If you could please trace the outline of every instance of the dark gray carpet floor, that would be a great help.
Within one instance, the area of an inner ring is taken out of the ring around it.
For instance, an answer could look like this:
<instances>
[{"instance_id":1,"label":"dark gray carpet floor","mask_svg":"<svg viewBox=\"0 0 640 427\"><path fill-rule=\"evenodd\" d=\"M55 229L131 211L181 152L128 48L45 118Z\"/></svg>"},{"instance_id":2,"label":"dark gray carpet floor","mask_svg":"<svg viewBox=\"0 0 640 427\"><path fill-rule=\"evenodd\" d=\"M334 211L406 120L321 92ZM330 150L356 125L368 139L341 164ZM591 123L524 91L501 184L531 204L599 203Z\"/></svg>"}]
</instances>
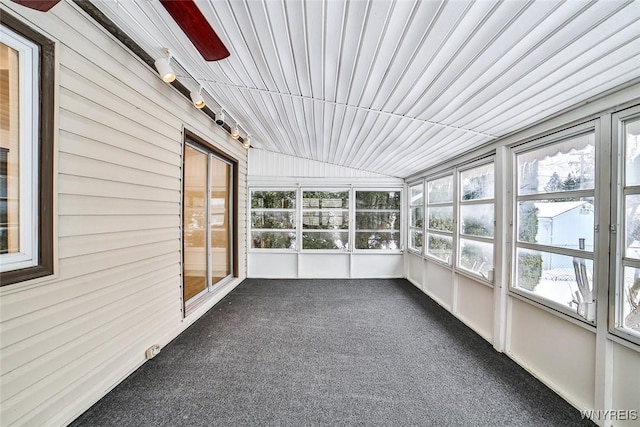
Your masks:
<instances>
[{"instance_id":1,"label":"dark gray carpet floor","mask_svg":"<svg viewBox=\"0 0 640 427\"><path fill-rule=\"evenodd\" d=\"M494 351L488 343L405 280L267 280L247 279L203 317L74 422L71 426L307 426L311 425L362 426L594 426L590 421L582 420L578 411L504 355Z\"/></svg>"}]
</instances>

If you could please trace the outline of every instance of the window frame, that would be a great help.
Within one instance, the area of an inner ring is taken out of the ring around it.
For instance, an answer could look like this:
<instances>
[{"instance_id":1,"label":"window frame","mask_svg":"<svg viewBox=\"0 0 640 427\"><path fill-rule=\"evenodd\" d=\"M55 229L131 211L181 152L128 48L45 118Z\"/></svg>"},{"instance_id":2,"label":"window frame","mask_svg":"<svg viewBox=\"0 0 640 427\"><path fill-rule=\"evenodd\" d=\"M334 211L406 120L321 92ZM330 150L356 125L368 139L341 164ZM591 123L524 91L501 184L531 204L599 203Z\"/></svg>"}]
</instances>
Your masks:
<instances>
[{"instance_id":1,"label":"window frame","mask_svg":"<svg viewBox=\"0 0 640 427\"><path fill-rule=\"evenodd\" d=\"M623 309L622 304L624 280L624 267L640 268L640 260L630 259L625 259L624 253L625 251L624 242L626 235L625 204L624 200L626 195L640 195L640 184L629 189L625 186L626 182L626 156L625 131L624 127L626 123L640 118L640 105L614 113L611 118L612 144L611 167L611 180L612 188L610 201L611 211L610 245L609 286L609 307L613 307L609 315L608 333L616 337L640 346L640 334L631 333L623 325Z\"/></svg>"},{"instance_id":2,"label":"window frame","mask_svg":"<svg viewBox=\"0 0 640 427\"><path fill-rule=\"evenodd\" d=\"M354 203L352 195L352 188L342 186L334 187L315 187L302 185L299 189L299 215L298 219L299 231L299 239L297 248L299 253L337 253L352 252L353 245L352 238L352 203ZM320 212L324 210L333 210L320 208L316 209L305 209L303 205L304 195L305 192L315 192L336 193L347 192L348 199L347 202L347 208L335 208L335 211L347 212L348 221L346 229L340 229L339 233L346 233L348 241L346 248L321 249L313 248L305 249L303 241L305 232L309 232L317 234L330 231L333 229L304 229L303 221L305 212Z\"/></svg>"},{"instance_id":3,"label":"window frame","mask_svg":"<svg viewBox=\"0 0 640 427\"><path fill-rule=\"evenodd\" d=\"M53 202L54 156L55 66L55 43L40 33L7 12L3 12L0 20L2 26L36 45L38 49L32 51L37 59L37 69L30 73L34 78L34 96L38 98L36 103L30 100L34 110L31 123L38 121L37 126L26 124L21 120L20 129L27 125L36 130L30 139L33 152L34 175L31 184L33 211L24 215L33 215L36 232L33 240L36 246L30 249L33 255L31 265L26 267L22 266L0 272L0 286L5 286L54 274L54 231L53 224L54 206ZM20 76L26 75L20 69ZM23 140L21 134L21 147Z\"/></svg>"},{"instance_id":4,"label":"window frame","mask_svg":"<svg viewBox=\"0 0 640 427\"><path fill-rule=\"evenodd\" d=\"M249 252L258 252L267 251L270 253L296 253L299 249L301 235L300 232L300 221L298 220L300 211L300 189L297 187L286 186L282 187L272 186L253 186L248 189L249 199L247 204L248 208L248 220L247 247ZM294 192L296 205L295 209L281 209L253 208L251 204L252 196L253 192ZM293 212L295 229L275 229L253 228L252 216L254 211L283 212ZM290 232L296 235L296 248L254 248L252 244L254 231L267 232L271 231L276 232Z\"/></svg>"},{"instance_id":5,"label":"window frame","mask_svg":"<svg viewBox=\"0 0 640 427\"><path fill-rule=\"evenodd\" d=\"M349 206L352 207L352 215L350 215L350 224L354 225L349 227L352 252L357 253L371 253L375 254L392 253L402 253L404 245L403 232L403 202L404 192L402 187L352 187L350 197L353 199ZM358 249L355 244L356 240L356 234L359 230L357 228L356 217L358 212L357 203L357 192L380 192L384 193L395 192L399 192L400 201L398 209L389 209L373 210L375 209L359 210L362 212L398 212L399 229L395 230L369 229L363 231L372 231L394 233L398 235L398 245L397 249Z\"/></svg>"},{"instance_id":6,"label":"window frame","mask_svg":"<svg viewBox=\"0 0 640 427\"><path fill-rule=\"evenodd\" d=\"M518 248L537 251L571 257L577 257L591 261L593 268L592 277L593 287L592 292L594 300L597 300L597 290L598 265L596 256L598 249L598 239L594 229L593 250L590 252L577 250L555 246L524 242L518 242L518 201L525 201L580 197L592 197L594 201L594 225L597 221L599 212L598 197L600 190L598 186L598 156L600 141L600 131L598 121L589 121L534 140L513 146L510 151L511 159L512 177L509 182L511 196L510 213L509 221L511 225L510 236L512 242L510 246L509 293L524 300L533 302L553 311L561 313L585 325L595 326L597 320L590 321L578 313L576 309L520 288L516 286L517 270L517 258ZM529 194L521 196L518 195L518 171L517 156L543 147L561 143L572 138L590 133L594 133L594 154L595 162L594 169L595 173L593 190L574 190L550 194L546 193Z\"/></svg>"},{"instance_id":7,"label":"window frame","mask_svg":"<svg viewBox=\"0 0 640 427\"><path fill-rule=\"evenodd\" d=\"M426 252L425 240L426 230L425 217L426 219L426 179L421 180L408 184L407 199L408 214L407 217L407 243L406 247L408 252L422 256L424 256ZM411 225L413 216L413 210L417 208L422 208L422 227L415 227ZM412 204L412 188L416 187L420 185L422 192L422 204ZM422 234L422 248L418 250L412 247L412 230Z\"/></svg>"},{"instance_id":8,"label":"window frame","mask_svg":"<svg viewBox=\"0 0 640 427\"><path fill-rule=\"evenodd\" d=\"M457 178L456 167L441 173L425 178L424 183L424 202L425 204L423 221L424 225L423 245L424 249L423 252L425 258L451 269L456 265L457 255L456 233L457 221ZM431 206L438 207L445 207L452 206L452 217L453 227L451 232L429 228L429 211ZM451 202L443 202L429 203L429 191L428 189L429 182L436 181L451 176L452 184L452 198ZM450 262L448 262L429 253L429 238L431 234L441 237L450 237L452 242L452 249Z\"/></svg>"},{"instance_id":9,"label":"window frame","mask_svg":"<svg viewBox=\"0 0 640 427\"><path fill-rule=\"evenodd\" d=\"M455 169L454 178L455 191L454 198L454 254L455 259L454 264L456 272L473 278L489 286L493 286L495 273L496 255L496 220L495 199L497 191L496 186L496 170L495 153L491 155L460 166ZM481 204L492 204L494 213L493 218L494 232L492 237L478 236L461 233L462 222L461 215L463 206L483 205ZM489 165L493 165L493 194L492 198L488 198L467 200L462 200L463 193L462 188L463 183L461 177L464 172L483 167ZM468 269L460 264L461 260L462 240L492 245L492 268L487 277Z\"/></svg>"}]
</instances>

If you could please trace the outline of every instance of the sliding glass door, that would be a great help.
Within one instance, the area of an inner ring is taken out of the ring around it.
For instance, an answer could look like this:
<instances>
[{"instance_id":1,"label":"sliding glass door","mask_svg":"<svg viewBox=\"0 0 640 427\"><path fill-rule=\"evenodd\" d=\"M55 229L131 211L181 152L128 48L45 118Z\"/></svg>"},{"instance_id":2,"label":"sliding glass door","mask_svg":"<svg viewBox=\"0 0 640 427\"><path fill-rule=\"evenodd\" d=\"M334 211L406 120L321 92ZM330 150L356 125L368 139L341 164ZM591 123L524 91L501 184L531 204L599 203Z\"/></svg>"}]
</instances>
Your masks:
<instances>
[{"instance_id":1,"label":"sliding glass door","mask_svg":"<svg viewBox=\"0 0 640 427\"><path fill-rule=\"evenodd\" d=\"M233 165L220 157L195 145L186 144L184 155L184 166L183 243L184 247L183 276L184 280L183 297L187 309L232 276L233 272L233 233Z\"/></svg>"}]
</instances>

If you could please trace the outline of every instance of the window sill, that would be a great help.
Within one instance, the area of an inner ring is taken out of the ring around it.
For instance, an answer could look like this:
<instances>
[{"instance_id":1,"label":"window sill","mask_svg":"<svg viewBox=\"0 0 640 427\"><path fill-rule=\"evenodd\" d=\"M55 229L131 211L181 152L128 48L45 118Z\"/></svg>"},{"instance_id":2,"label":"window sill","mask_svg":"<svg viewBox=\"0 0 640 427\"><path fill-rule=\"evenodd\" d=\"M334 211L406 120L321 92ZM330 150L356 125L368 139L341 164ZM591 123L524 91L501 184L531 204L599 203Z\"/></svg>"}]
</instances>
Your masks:
<instances>
[{"instance_id":1,"label":"window sill","mask_svg":"<svg viewBox=\"0 0 640 427\"><path fill-rule=\"evenodd\" d=\"M572 313L568 309L566 311L559 307L554 307L548 304L548 302L543 302L535 298L528 294L526 295L510 287L508 294L509 296L534 306L550 314L554 315L592 332L596 334L596 328L595 323L591 323Z\"/></svg>"}]
</instances>

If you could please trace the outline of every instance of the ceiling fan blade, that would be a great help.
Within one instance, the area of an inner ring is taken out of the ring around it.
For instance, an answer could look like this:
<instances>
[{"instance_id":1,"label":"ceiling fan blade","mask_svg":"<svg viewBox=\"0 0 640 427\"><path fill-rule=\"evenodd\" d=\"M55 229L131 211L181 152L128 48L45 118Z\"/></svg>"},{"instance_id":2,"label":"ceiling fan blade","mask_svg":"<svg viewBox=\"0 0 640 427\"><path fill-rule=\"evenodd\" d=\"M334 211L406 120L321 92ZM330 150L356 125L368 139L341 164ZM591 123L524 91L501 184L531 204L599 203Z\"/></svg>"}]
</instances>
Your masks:
<instances>
[{"instance_id":1,"label":"ceiling fan blade","mask_svg":"<svg viewBox=\"0 0 640 427\"><path fill-rule=\"evenodd\" d=\"M21 5L38 11L45 12L49 10L61 0L11 0L14 2Z\"/></svg>"},{"instance_id":2,"label":"ceiling fan blade","mask_svg":"<svg viewBox=\"0 0 640 427\"><path fill-rule=\"evenodd\" d=\"M183 31L206 61L215 61L223 59L229 56L229 52L193 0L160 0L160 2Z\"/></svg>"}]
</instances>

